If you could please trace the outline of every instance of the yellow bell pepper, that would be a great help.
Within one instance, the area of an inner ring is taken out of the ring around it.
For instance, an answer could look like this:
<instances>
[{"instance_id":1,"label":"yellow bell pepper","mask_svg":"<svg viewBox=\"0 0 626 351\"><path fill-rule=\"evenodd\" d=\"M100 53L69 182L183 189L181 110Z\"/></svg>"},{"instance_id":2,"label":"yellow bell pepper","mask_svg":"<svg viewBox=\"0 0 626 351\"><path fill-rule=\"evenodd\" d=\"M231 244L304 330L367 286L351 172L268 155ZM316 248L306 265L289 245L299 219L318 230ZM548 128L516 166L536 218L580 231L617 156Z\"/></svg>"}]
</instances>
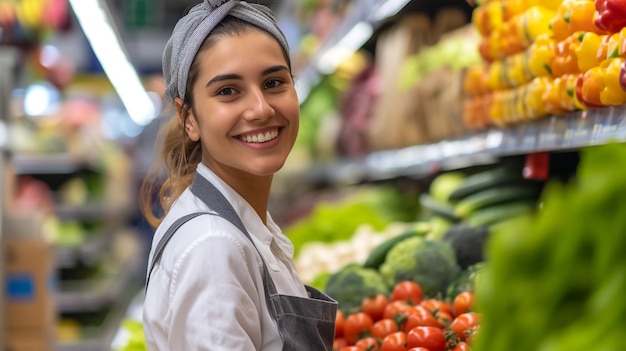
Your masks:
<instances>
[{"instance_id":1,"label":"yellow bell pepper","mask_svg":"<svg viewBox=\"0 0 626 351\"><path fill-rule=\"evenodd\" d=\"M576 32L569 36L564 40L557 42L556 46L555 55L551 63L551 68L553 77L559 77L565 74L577 73L580 72L577 61L576 49L581 43L582 32Z\"/></svg>"},{"instance_id":2,"label":"yellow bell pepper","mask_svg":"<svg viewBox=\"0 0 626 351\"><path fill-rule=\"evenodd\" d=\"M552 70L550 66L555 54L555 43L548 33L545 33L537 37L537 38L527 51L527 64L531 73L536 77L552 75Z\"/></svg>"},{"instance_id":3,"label":"yellow bell pepper","mask_svg":"<svg viewBox=\"0 0 626 351\"><path fill-rule=\"evenodd\" d=\"M552 78L543 76L535 78L528 84L525 95L524 100L529 117L534 119L542 117L548 114L546 107L542 100L542 97Z\"/></svg>"},{"instance_id":4,"label":"yellow bell pepper","mask_svg":"<svg viewBox=\"0 0 626 351\"><path fill-rule=\"evenodd\" d=\"M626 56L626 26L618 32L608 36L606 51L606 59L614 58L622 56L622 57Z\"/></svg>"},{"instance_id":5,"label":"yellow bell pepper","mask_svg":"<svg viewBox=\"0 0 626 351\"><path fill-rule=\"evenodd\" d=\"M600 93L600 101L605 105L620 105L626 103L626 91L623 90L620 84L620 70L621 66L624 62L624 58L617 58L607 59L601 63L600 67L602 70L602 77L604 82L604 86Z\"/></svg>"},{"instance_id":6,"label":"yellow bell pepper","mask_svg":"<svg viewBox=\"0 0 626 351\"><path fill-rule=\"evenodd\" d=\"M533 6L520 15L515 17L511 23L516 24L517 31L517 35L522 43L523 47L526 48L534 42L539 35L550 32L550 22L555 15L554 11L542 6Z\"/></svg>"},{"instance_id":7,"label":"yellow bell pepper","mask_svg":"<svg viewBox=\"0 0 626 351\"><path fill-rule=\"evenodd\" d=\"M489 106L488 113L489 120L491 124L501 127L505 125L504 117L503 104L503 95L502 91L495 91L492 95L492 101Z\"/></svg>"},{"instance_id":8,"label":"yellow bell pepper","mask_svg":"<svg viewBox=\"0 0 626 351\"><path fill-rule=\"evenodd\" d=\"M517 87L527 83L534 77L527 67L527 51L526 51L505 58L503 66L505 67L507 81L511 87Z\"/></svg>"},{"instance_id":9,"label":"yellow bell pepper","mask_svg":"<svg viewBox=\"0 0 626 351\"><path fill-rule=\"evenodd\" d=\"M584 32L581 36L581 44L575 48L575 55L576 53L578 67L581 72L584 72L592 68L598 66L605 58L607 56L598 50L606 50L606 42L608 39L608 35L601 35L591 32Z\"/></svg>"},{"instance_id":10,"label":"yellow bell pepper","mask_svg":"<svg viewBox=\"0 0 626 351\"><path fill-rule=\"evenodd\" d=\"M596 16L596 11L594 1L586 0L563 0L556 12L555 16L551 19L550 24L554 37L557 42L564 40L574 33L579 31L592 32L599 34L606 34L606 32L596 27L594 20Z\"/></svg>"}]
</instances>

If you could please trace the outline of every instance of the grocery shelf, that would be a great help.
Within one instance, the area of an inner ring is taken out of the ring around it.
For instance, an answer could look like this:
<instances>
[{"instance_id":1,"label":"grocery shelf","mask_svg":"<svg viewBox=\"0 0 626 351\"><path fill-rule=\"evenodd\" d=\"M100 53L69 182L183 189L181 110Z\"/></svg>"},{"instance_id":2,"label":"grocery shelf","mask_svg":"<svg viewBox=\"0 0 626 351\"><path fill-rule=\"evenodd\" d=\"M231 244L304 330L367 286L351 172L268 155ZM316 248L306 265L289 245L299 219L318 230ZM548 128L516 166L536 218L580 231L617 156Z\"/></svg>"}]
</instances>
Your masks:
<instances>
[{"instance_id":1,"label":"grocery shelf","mask_svg":"<svg viewBox=\"0 0 626 351\"><path fill-rule=\"evenodd\" d=\"M87 158L68 153L18 153L14 155L12 163L15 173L19 175L24 174L71 174L79 171L83 169L89 169L94 167Z\"/></svg>"},{"instance_id":2,"label":"grocery shelf","mask_svg":"<svg viewBox=\"0 0 626 351\"><path fill-rule=\"evenodd\" d=\"M111 256L105 257L103 272L92 279L85 279L66 281L61 281L57 298L58 313L80 313L98 310L112 303L122 295L130 283L135 280L144 264L143 249L137 234L132 232L126 232L116 233L114 245Z\"/></svg>"},{"instance_id":3,"label":"grocery shelf","mask_svg":"<svg viewBox=\"0 0 626 351\"><path fill-rule=\"evenodd\" d=\"M536 152L551 152L570 151L589 146L607 143L612 141L621 142L626 141L626 105L620 105L577 111L564 115L547 117L501 128L496 128L430 144L410 146L405 148L372 152L362 159L339 160L334 162L315 165L303 175L297 176L313 183L352 184L360 182L386 180L403 176L414 177L428 176L440 171L457 169L494 163L501 157L526 154Z\"/></svg>"},{"instance_id":4,"label":"grocery shelf","mask_svg":"<svg viewBox=\"0 0 626 351\"><path fill-rule=\"evenodd\" d=\"M85 243L77 247L59 246L55 247L55 261L59 269L75 267L80 264L87 265L93 265L100 261L100 260L105 254L107 252L112 240L112 234L105 232L93 233L86 235L86 239Z\"/></svg>"}]
</instances>

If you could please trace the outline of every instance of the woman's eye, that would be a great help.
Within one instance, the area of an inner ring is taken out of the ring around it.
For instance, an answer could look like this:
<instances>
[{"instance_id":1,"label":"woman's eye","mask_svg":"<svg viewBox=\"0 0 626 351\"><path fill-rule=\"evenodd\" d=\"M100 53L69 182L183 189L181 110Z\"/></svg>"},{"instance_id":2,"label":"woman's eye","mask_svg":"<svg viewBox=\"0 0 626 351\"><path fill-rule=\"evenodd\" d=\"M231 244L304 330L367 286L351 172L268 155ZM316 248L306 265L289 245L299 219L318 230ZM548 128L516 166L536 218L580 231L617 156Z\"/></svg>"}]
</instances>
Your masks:
<instances>
[{"instance_id":1,"label":"woman's eye","mask_svg":"<svg viewBox=\"0 0 626 351\"><path fill-rule=\"evenodd\" d=\"M277 87L283 83L279 80L275 79L270 79L265 83L265 87L268 88L273 88Z\"/></svg>"},{"instance_id":2,"label":"woman's eye","mask_svg":"<svg viewBox=\"0 0 626 351\"><path fill-rule=\"evenodd\" d=\"M235 94L236 91L232 88L224 88L220 90L219 90L217 94L218 95L222 95L227 96Z\"/></svg>"}]
</instances>

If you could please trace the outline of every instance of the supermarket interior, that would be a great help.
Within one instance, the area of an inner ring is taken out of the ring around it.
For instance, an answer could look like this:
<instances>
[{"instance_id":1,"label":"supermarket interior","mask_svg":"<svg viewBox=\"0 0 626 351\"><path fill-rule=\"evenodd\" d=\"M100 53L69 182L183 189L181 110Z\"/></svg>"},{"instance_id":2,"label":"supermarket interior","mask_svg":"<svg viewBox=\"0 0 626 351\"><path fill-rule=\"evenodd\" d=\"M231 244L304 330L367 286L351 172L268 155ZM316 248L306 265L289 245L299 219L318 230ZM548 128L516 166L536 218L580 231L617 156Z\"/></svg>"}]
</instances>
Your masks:
<instances>
[{"instance_id":1,"label":"supermarket interior","mask_svg":"<svg viewBox=\"0 0 626 351\"><path fill-rule=\"evenodd\" d=\"M294 246L293 261L302 282L325 292L338 302L333 351L504 351L624 351L626 276L626 13L626 0L249 0L270 7L287 40L300 110L300 131L285 165L274 175L268 212ZM176 113L165 98L162 53L178 19L201 0L0 0L0 280L2 284L0 346L7 351L147 351L142 325L147 265L154 230L140 211L139 189L159 150L158 129Z\"/></svg>"}]
</instances>

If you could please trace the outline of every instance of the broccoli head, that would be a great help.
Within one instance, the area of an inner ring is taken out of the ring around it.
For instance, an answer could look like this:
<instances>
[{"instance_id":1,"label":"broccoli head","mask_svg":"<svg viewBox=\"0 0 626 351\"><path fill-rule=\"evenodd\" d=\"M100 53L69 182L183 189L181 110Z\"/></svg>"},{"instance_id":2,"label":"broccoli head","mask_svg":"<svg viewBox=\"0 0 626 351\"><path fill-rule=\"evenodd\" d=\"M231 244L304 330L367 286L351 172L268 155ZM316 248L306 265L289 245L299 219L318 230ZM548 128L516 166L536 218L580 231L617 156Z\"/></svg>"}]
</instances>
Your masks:
<instances>
[{"instance_id":1,"label":"broccoli head","mask_svg":"<svg viewBox=\"0 0 626 351\"><path fill-rule=\"evenodd\" d=\"M324 291L338 302L338 308L347 314L358 312L363 299L378 294L388 295L390 290L377 270L363 267L355 262L344 267L340 270L332 274L328 277Z\"/></svg>"},{"instance_id":2,"label":"broccoli head","mask_svg":"<svg viewBox=\"0 0 626 351\"><path fill-rule=\"evenodd\" d=\"M402 241L391 249L386 257L385 262L381 265L380 270L382 276L388 286L395 286L399 281L410 280L416 282L421 286L426 297L434 297L445 296L447 286L459 275L460 269L456 261L455 253L449 243L438 240L432 240L421 237L414 237Z\"/></svg>"}]
</instances>

